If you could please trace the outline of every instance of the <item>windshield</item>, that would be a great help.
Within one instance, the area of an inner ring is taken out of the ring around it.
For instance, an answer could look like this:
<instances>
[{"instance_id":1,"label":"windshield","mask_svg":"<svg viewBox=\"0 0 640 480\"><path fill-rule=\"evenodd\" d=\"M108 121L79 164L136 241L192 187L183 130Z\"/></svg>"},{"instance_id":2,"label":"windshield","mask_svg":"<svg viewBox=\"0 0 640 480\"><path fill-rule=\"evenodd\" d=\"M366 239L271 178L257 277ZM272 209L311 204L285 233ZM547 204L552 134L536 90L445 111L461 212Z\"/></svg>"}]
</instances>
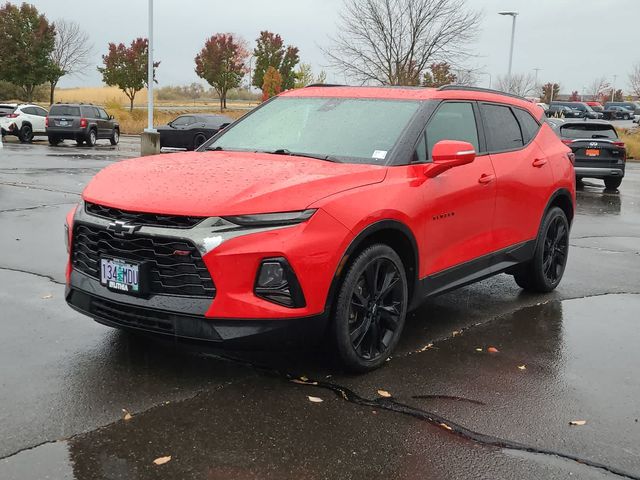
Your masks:
<instances>
[{"instance_id":1,"label":"windshield","mask_svg":"<svg viewBox=\"0 0 640 480\"><path fill-rule=\"evenodd\" d=\"M75 106L61 105L55 105L51 107L50 112L49 111L50 116L80 116L80 112L79 107Z\"/></svg>"},{"instance_id":2,"label":"windshield","mask_svg":"<svg viewBox=\"0 0 640 480\"><path fill-rule=\"evenodd\" d=\"M210 150L214 149L271 152L286 154L304 154L329 160L353 163L385 164L388 153L397 142L402 132L418 109L420 103L415 101L385 100L375 99L278 97L239 122L206 148Z\"/></svg>"},{"instance_id":3,"label":"windshield","mask_svg":"<svg viewBox=\"0 0 640 480\"><path fill-rule=\"evenodd\" d=\"M584 123L586 124L561 126L561 137L571 139L599 138L614 139L618 138L617 134L613 126L608 125Z\"/></svg>"}]
</instances>

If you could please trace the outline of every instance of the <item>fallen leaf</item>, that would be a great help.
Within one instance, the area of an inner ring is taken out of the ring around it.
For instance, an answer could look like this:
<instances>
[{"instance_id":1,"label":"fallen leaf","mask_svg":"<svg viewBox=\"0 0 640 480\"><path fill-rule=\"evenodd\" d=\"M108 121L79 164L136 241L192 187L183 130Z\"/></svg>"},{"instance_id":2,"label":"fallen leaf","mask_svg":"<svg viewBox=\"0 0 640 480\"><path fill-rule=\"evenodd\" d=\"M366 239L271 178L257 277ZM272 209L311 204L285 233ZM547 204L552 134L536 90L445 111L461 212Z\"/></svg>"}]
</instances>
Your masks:
<instances>
[{"instance_id":1,"label":"fallen leaf","mask_svg":"<svg viewBox=\"0 0 640 480\"><path fill-rule=\"evenodd\" d=\"M487 348L487 352L492 353L498 353L499 351L498 349L492 346L491 346Z\"/></svg>"},{"instance_id":2,"label":"fallen leaf","mask_svg":"<svg viewBox=\"0 0 640 480\"><path fill-rule=\"evenodd\" d=\"M300 379L291 379L290 381L293 383L305 385L318 385L318 383L314 381L312 382L308 381L304 381Z\"/></svg>"},{"instance_id":3,"label":"fallen leaf","mask_svg":"<svg viewBox=\"0 0 640 480\"><path fill-rule=\"evenodd\" d=\"M418 352L423 352L433 347L433 343L429 343L418 350Z\"/></svg>"},{"instance_id":4,"label":"fallen leaf","mask_svg":"<svg viewBox=\"0 0 640 480\"><path fill-rule=\"evenodd\" d=\"M313 402L314 403L321 403L324 401L321 398L312 396L308 396L309 401Z\"/></svg>"},{"instance_id":5,"label":"fallen leaf","mask_svg":"<svg viewBox=\"0 0 640 480\"><path fill-rule=\"evenodd\" d=\"M51 294L47 294L41 297L43 299L49 299L53 298L53 295Z\"/></svg>"},{"instance_id":6,"label":"fallen leaf","mask_svg":"<svg viewBox=\"0 0 640 480\"><path fill-rule=\"evenodd\" d=\"M576 426L581 426L586 424L586 421L584 420L575 420L569 422L569 425Z\"/></svg>"},{"instance_id":7,"label":"fallen leaf","mask_svg":"<svg viewBox=\"0 0 640 480\"><path fill-rule=\"evenodd\" d=\"M301 381L306 382L310 381L309 380L309 378L303 375L304 376L301 376L299 377Z\"/></svg>"},{"instance_id":8,"label":"fallen leaf","mask_svg":"<svg viewBox=\"0 0 640 480\"><path fill-rule=\"evenodd\" d=\"M122 409L122 410L124 414L123 418L126 422L127 421L132 419L132 415L126 409Z\"/></svg>"},{"instance_id":9,"label":"fallen leaf","mask_svg":"<svg viewBox=\"0 0 640 480\"><path fill-rule=\"evenodd\" d=\"M444 423L440 423L440 427L441 426L446 429L450 431L454 430L451 427Z\"/></svg>"},{"instance_id":10,"label":"fallen leaf","mask_svg":"<svg viewBox=\"0 0 640 480\"><path fill-rule=\"evenodd\" d=\"M173 457L169 456L163 456L165 457L160 457L155 459L153 462L156 465L162 465L168 463L171 459Z\"/></svg>"},{"instance_id":11,"label":"fallen leaf","mask_svg":"<svg viewBox=\"0 0 640 480\"><path fill-rule=\"evenodd\" d=\"M519 365L517 368L521 370L526 370L526 365Z\"/></svg>"},{"instance_id":12,"label":"fallen leaf","mask_svg":"<svg viewBox=\"0 0 640 480\"><path fill-rule=\"evenodd\" d=\"M378 395L385 398L389 398L392 396L388 391L384 390L377 390Z\"/></svg>"},{"instance_id":13,"label":"fallen leaf","mask_svg":"<svg viewBox=\"0 0 640 480\"><path fill-rule=\"evenodd\" d=\"M460 334L460 331L453 331L452 333L452 337L453 335L454 337Z\"/></svg>"},{"instance_id":14,"label":"fallen leaf","mask_svg":"<svg viewBox=\"0 0 640 480\"><path fill-rule=\"evenodd\" d=\"M481 348L476 348L475 350L478 352L483 352L483 349Z\"/></svg>"}]
</instances>

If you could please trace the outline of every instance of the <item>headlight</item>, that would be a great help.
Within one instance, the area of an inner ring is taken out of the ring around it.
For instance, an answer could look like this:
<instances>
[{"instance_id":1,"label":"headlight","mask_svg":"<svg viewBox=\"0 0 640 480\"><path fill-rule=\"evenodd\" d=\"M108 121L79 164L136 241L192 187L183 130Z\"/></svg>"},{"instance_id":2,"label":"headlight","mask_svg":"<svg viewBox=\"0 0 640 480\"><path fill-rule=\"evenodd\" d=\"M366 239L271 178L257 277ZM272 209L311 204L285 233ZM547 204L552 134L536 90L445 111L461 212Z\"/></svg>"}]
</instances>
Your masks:
<instances>
[{"instance_id":1,"label":"headlight","mask_svg":"<svg viewBox=\"0 0 640 480\"><path fill-rule=\"evenodd\" d=\"M307 209L309 210L276 213L256 214L247 215L222 217L223 219L235 224L243 226L255 226L253 227L266 226L292 225L304 222L310 218L316 211L316 209Z\"/></svg>"}]
</instances>

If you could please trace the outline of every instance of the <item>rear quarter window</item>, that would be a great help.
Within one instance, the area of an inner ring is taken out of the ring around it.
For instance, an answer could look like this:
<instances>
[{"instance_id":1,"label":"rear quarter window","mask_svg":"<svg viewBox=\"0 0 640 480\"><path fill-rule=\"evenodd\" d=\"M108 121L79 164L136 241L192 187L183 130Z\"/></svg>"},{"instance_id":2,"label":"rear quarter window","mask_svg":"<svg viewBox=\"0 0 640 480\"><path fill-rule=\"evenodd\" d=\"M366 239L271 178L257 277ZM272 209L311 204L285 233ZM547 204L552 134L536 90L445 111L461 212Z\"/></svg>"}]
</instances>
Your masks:
<instances>
[{"instance_id":1,"label":"rear quarter window","mask_svg":"<svg viewBox=\"0 0 640 480\"><path fill-rule=\"evenodd\" d=\"M80 111L79 107L75 106L61 105L53 105L50 110L49 115L54 116L80 116Z\"/></svg>"},{"instance_id":2,"label":"rear quarter window","mask_svg":"<svg viewBox=\"0 0 640 480\"><path fill-rule=\"evenodd\" d=\"M520 125L522 132L523 140L525 144L529 143L536 135L538 131L540 126L531 114L523 110L517 108L513 110L516 117Z\"/></svg>"}]
</instances>

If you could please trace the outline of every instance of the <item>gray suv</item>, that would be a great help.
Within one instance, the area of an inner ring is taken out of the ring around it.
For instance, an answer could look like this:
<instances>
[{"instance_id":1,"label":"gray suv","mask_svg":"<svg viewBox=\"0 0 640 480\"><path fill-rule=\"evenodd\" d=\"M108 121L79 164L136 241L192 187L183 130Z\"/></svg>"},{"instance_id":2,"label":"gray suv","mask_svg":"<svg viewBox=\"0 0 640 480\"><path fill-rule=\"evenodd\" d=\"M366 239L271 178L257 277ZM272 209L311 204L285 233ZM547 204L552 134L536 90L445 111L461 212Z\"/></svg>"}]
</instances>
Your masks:
<instances>
[{"instance_id":1,"label":"gray suv","mask_svg":"<svg viewBox=\"0 0 640 480\"><path fill-rule=\"evenodd\" d=\"M88 146L94 146L99 139L109 139L112 146L118 144L120 135L119 124L101 107L88 104L66 104L58 103L51 106L46 122L46 131L49 143L54 146L66 139L75 140L77 144L82 145L85 141Z\"/></svg>"}]
</instances>

